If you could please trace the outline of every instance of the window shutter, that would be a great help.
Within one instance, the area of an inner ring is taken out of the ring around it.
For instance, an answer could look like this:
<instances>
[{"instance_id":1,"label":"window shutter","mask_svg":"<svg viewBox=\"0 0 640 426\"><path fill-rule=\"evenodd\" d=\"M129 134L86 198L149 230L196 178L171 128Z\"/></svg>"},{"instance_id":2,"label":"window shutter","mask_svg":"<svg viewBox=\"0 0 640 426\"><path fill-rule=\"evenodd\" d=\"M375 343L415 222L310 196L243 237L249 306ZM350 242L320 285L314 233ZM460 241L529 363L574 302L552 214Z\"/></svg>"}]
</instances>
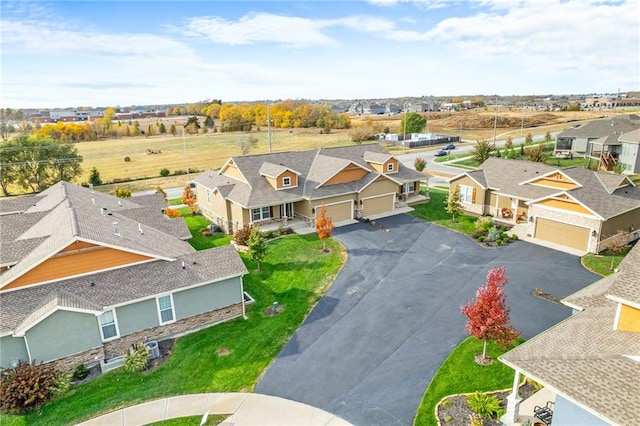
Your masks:
<instances>
[{"instance_id":1,"label":"window shutter","mask_svg":"<svg viewBox=\"0 0 640 426\"><path fill-rule=\"evenodd\" d=\"M476 188L474 187L472 191L472 203L475 204L476 200Z\"/></svg>"}]
</instances>

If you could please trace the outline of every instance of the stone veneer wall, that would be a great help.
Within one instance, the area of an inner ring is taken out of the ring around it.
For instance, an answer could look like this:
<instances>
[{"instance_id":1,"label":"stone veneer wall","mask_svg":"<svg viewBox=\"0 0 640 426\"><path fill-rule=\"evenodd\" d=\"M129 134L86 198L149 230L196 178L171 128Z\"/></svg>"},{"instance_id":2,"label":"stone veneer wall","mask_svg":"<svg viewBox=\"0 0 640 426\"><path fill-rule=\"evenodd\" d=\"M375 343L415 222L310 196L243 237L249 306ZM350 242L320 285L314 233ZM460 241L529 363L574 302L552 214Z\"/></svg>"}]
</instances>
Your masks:
<instances>
[{"instance_id":1,"label":"stone veneer wall","mask_svg":"<svg viewBox=\"0 0 640 426\"><path fill-rule=\"evenodd\" d=\"M98 362L98 360L103 359L105 355L103 346L62 358L59 359L46 364L54 364L58 369L66 371L73 372L78 365L81 364L89 365Z\"/></svg>"},{"instance_id":2,"label":"stone veneer wall","mask_svg":"<svg viewBox=\"0 0 640 426\"><path fill-rule=\"evenodd\" d=\"M197 331L203 328L241 316L243 315L242 303L238 303L215 311L208 312L178 321L170 324L159 326L133 333L111 341L104 343L104 355L106 359L117 357L124 355L129 348L136 343L147 341L173 337Z\"/></svg>"}]
</instances>

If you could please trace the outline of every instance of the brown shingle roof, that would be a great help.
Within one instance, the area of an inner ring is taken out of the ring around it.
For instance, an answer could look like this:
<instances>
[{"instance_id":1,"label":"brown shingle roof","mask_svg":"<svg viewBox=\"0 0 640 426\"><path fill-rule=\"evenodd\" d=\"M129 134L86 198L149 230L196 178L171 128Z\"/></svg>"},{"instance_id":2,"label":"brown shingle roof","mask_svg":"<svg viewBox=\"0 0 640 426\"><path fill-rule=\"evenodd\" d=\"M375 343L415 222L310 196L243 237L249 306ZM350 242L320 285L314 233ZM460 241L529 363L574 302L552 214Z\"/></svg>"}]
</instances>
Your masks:
<instances>
[{"instance_id":1,"label":"brown shingle roof","mask_svg":"<svg viewBox=\"0 0 640 426\"><path fill-rule=\"evenodd\" d=\"M614 283L609 290L608 294L615 297L640 306L640 243L637 243L620 264L618 268L620 271Z\"/></svg>"}]
</instances>

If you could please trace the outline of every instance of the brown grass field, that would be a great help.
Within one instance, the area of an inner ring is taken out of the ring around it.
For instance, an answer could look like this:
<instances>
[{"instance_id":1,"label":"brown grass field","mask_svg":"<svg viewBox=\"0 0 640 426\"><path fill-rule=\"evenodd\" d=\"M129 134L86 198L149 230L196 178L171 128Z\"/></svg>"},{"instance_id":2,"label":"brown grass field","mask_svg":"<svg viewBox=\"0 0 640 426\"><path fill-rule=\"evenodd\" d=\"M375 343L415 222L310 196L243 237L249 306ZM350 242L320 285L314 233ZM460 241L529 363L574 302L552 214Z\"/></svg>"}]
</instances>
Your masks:
<instances>
[{"instance_id":1,"label":"brown grass field","mask_svg":"<svg viewBox=\"0 0 640 426\"><path fill-rule=\"evenodd\" d=\"M185 175L160 178L160 169L167 168L172 173L186 170L188 161L189 167L200 171L219 168L232 156L242 155L238 146L238 139L253 137L258 139L257 147L251 149L250 154L260 154L269 152L267 128L259 130L248 133L212 133L182 136L142 136L77 143L76 147L84 160L82 164L83 174L76 182L86 182L92 167L96 167L103 181L110 182L116 179L133 181L119 184L133 191L182 185L186 180ZM505 109L498 111L497 137L502 138L509 136L516 137L528 134L541 134L565 129L575 124L603 116L603 112L565 112L509 111ZM494 113L491 108L466 112L446 113L430 113L428 119L428 131L456 135L469 142L493 137ZM305 150L348 145L352 144L348 130L337 130L329 134L320 134L319 128L286 130L276 129L272 131L272 152ZM368 121L378 133L388 126L391 132L398 132L402 115L386 116L352 116L352 126L358 126ZM393 154L402 154L406 150L391 148ZM110 190L113 186L105 185L103 190ZM160 151L156 154L149 154L148 150ZM130 157L131 162L125 162L123 157ZM145 128L146 124L141 122L141 128ZM181 122L180 118L170 121ZM15 194L20 190L13 188Z\"/></svg>"}]
</instances>

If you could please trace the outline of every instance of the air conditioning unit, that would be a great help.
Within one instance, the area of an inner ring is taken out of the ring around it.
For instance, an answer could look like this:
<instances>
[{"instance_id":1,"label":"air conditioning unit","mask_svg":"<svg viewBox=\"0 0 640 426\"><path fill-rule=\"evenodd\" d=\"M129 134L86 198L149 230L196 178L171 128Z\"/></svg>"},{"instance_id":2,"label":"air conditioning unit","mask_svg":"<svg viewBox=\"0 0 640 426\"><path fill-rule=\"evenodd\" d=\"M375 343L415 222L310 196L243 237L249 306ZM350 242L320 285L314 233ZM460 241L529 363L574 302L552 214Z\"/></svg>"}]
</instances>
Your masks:
<instances>
[{"instance_id":1,"label":"air conditioning unit","mask_svg":"<svg viewBox=\"0 0 640 426\"><path fill-rule=\"evenodd\" d=\"M159 348L158 343L157 341L150 341L146 343L145 342L145 347L149 355L149 359L152 360L160 357L160 352Z\"/></svg>"}]
</instances>

